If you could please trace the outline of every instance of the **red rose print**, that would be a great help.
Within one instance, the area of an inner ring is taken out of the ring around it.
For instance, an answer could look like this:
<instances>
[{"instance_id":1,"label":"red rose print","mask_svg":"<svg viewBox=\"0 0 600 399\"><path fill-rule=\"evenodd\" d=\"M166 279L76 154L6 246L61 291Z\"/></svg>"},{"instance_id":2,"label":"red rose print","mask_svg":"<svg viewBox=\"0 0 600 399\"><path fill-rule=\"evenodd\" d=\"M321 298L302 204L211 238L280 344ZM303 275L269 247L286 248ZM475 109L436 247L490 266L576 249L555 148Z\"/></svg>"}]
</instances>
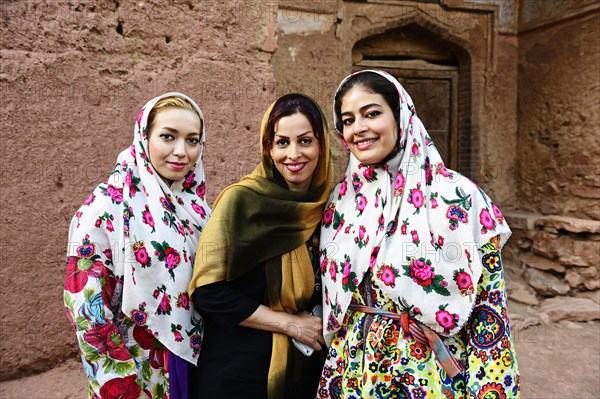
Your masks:
<instances>
[{"instance_id":1,"label":"red rose print","mask_svg":"<svg viewBox=\"0 0 600 399\"><path fill-rule=\"evenodd\" d=\"M108 381L101 386L100 391L100 396L104 399L137 399L141 392L141 387L136 382L137 375L133 375L123 378L115 378Z\"/></svg>"}]
</instances>

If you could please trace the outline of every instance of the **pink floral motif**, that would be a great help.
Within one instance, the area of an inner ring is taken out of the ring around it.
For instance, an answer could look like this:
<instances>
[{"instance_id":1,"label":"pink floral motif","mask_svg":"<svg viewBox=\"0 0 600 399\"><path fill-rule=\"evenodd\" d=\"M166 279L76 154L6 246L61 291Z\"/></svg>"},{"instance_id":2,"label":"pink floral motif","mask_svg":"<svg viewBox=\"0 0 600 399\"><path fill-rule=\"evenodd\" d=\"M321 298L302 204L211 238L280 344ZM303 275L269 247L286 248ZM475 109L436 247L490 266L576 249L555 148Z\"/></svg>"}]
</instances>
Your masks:
<instances>
[{"instance_id":1,"label":"pink floral motif","mask_svg":"<svg viewBox=\"0 0 600 399\"><path fill-rule=\"evenodd\" d=\"M147 313L144 312L136 309L133 309L131 315L132 313L132 319L137 325L141 326L145 325L147 318Z\"/></svg>"},{"instance_id":2,"label":"pink floral motif","mask_svg":"<svg viewBox=\"0 0 600 399\"><path fill-rule=\"evenodd\" d=\"M494 215L498 221L498 223L502 224L504 220L504 217L502 213L499 209L495 204L492 204L492 210Z\"/></svg>"},{"instance_id":3,"label":"pink floral motif","mask_svg":"<svg viewBox=\"0 0 600 399\"><path fill-rule=\"evenodd\" d=\"M405 183L405 179L403 174L401 170L400 170L396 176L395 180L394 189L394 196L398 196L402 195Z\"/></svg>"},{"instance_id":4,"label":"pink floral motif","mask_svg":"<svg viewBox=\"0 0 600 399\"><path fill-rule=\"evenodd\" d=\"M362 215L362 213L366 207L368 202L365 196L363 195L359 195L356 200L357 209Z\"/></svg>"},{"instance_id":5,"label":"pink floral motif","mask_svg":"<svg viewBox=\"0 0 600 399\"><path fill-rule=\"evenodd\" d=\"M436 320L441 327L443 327L445 332L447 333L456 327L456 322L458 319L458 315L454 315L444 309L446 308L441 305L441 309L436 312Z\"/></svg>"},{"instance_id":6,"label":"pink floral motif","mask_svg":"<svg viewBox=\"0 0 600 399\"><path fill-rule=\"evenodd\" d=\"M151 265L151 260L148 254L143 241L138 241L132 245L135 257L137 262L141 264L144 268Z\"/></svg>"},{"instance_id":7,"label":"pink floral motif","mask_svg":"<svg viewBox=\"0 0 600 399\"><path fill-rule=\"evenodd\" d=\"M338 198L339 199L345 195L347 191L347 184L346 180L344 180L341 185L340 188Z\"/></svg>"},{"instance_id":8,"label":"pink floral motif","mask_svg":"<svg viewBox=\"0 0 600 399\"><path fill-rule=\"evenodd\" d=\"M395 281L398 274L391 266L387 265L381 265L377 272L377 278L378 278L387 286L389 286L393 288L395 287Z\"/></svg>"},{"instance_id":9,"label":"pink floral motif","mask_svg":"<svg viewBox=\"0 0 600 399\"><path fill-rule=\"evenodd\" d=\"M177 297L177 301L175 304L178 308L182 308L186 310L190 310L190 297L189 297L187 292L180 292L178 296Z\"/></svg>"},{"instance_id":10,"label":"pink floral motif","mask_svg":"<svg viewBox=\"0 0 600 399\"><path fill-rule=\"evenodd\" d=\"M328 208L324 213L323 218L323 225L326 227L328 227L331 223L333 219L334 214L334 210L332 208Z\"/></svg>"},{"instance_id":11,"label":"pink floral motif","mask_svg":"<svg viewBox=\"0 0 600 399\"><path fill-rule=\"evenodd\" d=\"M407 200L409 204L410 203L416 208L415 213L419 213L421 207L423 206L424 202L424 198L423 193L420 188L420 183L417 183L417 187L413 189L411 189Z\"/></svg>"},{"instance_id":12,"label":"pink floral motif","mask_svg":"<svg viewBox=\"0 0 600 399\"><path fill-rule=\"evenodd\" d=\"M430 285L435 277L435 274L432 269L430 265L420 259L415 259L409 264L410 270L410 276L417 284L422 286L426 286Z\"/></svg>"},{"instance_id":13,"label":"pink floral motif","mask_svg":"<svg viewBox=\"0 0 600 399\"><path fill-rule=\"evenodd\" d=\"M430 201L431 207L433 209L437 208L438 206L437 200L436 198L432 198Z\"/></svg>"},{"instance_id":14,"label":"pink floral motif","mask_svg":"<svg viewBox=\"0 0 600 399\"><path fill-rule=\"evenodd\" d=\"M335 282L336 281L337 267L337 266L334 260L331 260L330 265L329 271L331 279Z\"/></svg>"},{"instance_id":15,"label":"pink floral motif","mask_svg":"<svg viewBox=\"0 0 600 399\"><path fill-rule=\"evenodd\" d=\"M415 230L413 230L409 233L411 233L413 243L415 244L419 244L420 242L418 232Z\"/></svg>"},{"instance_id":16,"label":"pink floral motif","mask_svg":"<svg viewBox=\"0 0 600 399\"><path fill-rule=\"evenodd\" d=\"M195 172L194 174L193 172L188 174L182 184L182 186L184 189L188 189L193 185L195 177Z\"/></svg>"},{"instance_id":17,"label":"pink floral motif","mask_svg":"<svg viewBox=\"0 0 600 399\"><path fill-rule=\"evenodd\" d=\"M111 220L109 219L108 218L105 222L106 228L109 232L113 232L114 230L114 228Z\"/></svg>"},{"instance_id":18,"label":"pink floral motif","mask_svg":"<svg viewBox=\"0 0 600 399\"><path fill-rule=\"evenodd\" d=\"M195 200L192 200L191 204L192 208L196 213L200 215L202 219L205 219L206 217L206 212L204 208L200 205L195 202Z\"/></svg>"},{"instance_id":19,"label":"pink floral motif","mask_svg":"<svg viewBox=\"0 0 600 399\"><path fill-rule=\"evenodd\" d=\"M157 313L160 314L169 314L171 313L171 309L170 298L167 293L164 293L158 308Z\"/></svg>"},{"instance_id":20,"label":"pink floral motif","mask_svg":"<svg viewBox=\"0 0 600 399\"><path fill-rule=\"evenodd\" d=\"M164 255L166 265L169 270L172 270L180 264L181 259L179 254L175 249L168 247L170 248L166 248Z\"/></svg>"},{"instance_id":21,"label":"pink floral motif","mask_svg":"<svg viewBox=\"0 0 600 399\"><path fill-rule=\"evenodd\" d=\"M88 198L84 201L83 205L88 205L93 202L95 198L95 194L93 193L89 195Z\"/></svg>"},{"instance_id":22,"label":"pink floral motif","mask_svg":"<svg viewBox=\"0 0 600 399\"><path fill-rule=\"evenodd\" d=\"M137 120L137 124L139 130L141 127L141 121L143 117L144 111L144 109L143 109L138 113Z\"/></svg>"},{"instance_id":23,"label":"pink floral motif","mask_svg":"<svg viewBox=\"0 0 600 399\"><path fill-rule=\"evenodd\" d=\"M417 142L413 143L411 150L413 156L418 156L419 154L419 148L417 144L415 143Z\"/></svg>"},{"instance_id":24,"label":"pink floral motif","mask_svg":"<svg viewBox=\"0 0 600 399\"><path fill-rule=\"evenodd\" d=\"M359 228L359 239L362 240L363 240L366 232L366 227L361 225Z\"/></svg>"},{"instance_id":25,"label":"pink floral motif","mask_svg":"<svg viewBox=\"0 0 600 399\"><path fill-rule=\"evenodd\" d=\"M466 273L464 269L460 269L454 273L454 279L459 289L462 296L470 295L474 294L475 291L470 274Z\"/></svg>"},{"instance_id":26,"label":"pink floral motif","mask_svg":"<svg viewBox=\"0 0 600 399\"><path fill-rule=\"evenodd\" d=\"M118 188L114 186L109 184L107 188L107 192L114 203L119 204L123 202L123 199L122 188Z\"/></svg>"},{"instance_id":27,"label":"pink floral motif","mask_svg":"<svg viewBox=\"0 0 600 399\"><path fill-rule=\"evenodd\" d=\"M347 260L344 263L343 267L342 284L343 284L347 285L351 273L351 269L350 264Z\"/></svg>"},{"instance_id":28,"label":"pink floral motif","mask_svg":"<svg viewBox=\"0 0 600 399\"><path fill-rule=\"evenodd\" d=\"M320 265L320 270L322 274L325 273L327 266L327 265L329 261L327 257L325 256L324 255Z\"/></svg>"},{"instance_id":29,"label":"pink floral motif","mask_svg":"<svg viewBox=\"0 0 600 399\"><path fill-rule=\"evenodd\" d=\"M375 170L372 166L367 166L363 171L363 175L368 182L371 182L375 180L376 173Z\"/></svg>"},{"instance_id":30,"label":"pink floral motif","mask_svg":"<svg viewBox=\"0 0 600 399\"><path fill-rule=\"evenodd\" d=\"M482 208L479 216L480 218L480 223L483 227L482 229L482 233L485 234L488 230L492 230L494 229L496 224L489 212L486 208Z\"/></svg>"},{"instance_id":31,"label":"pink floral motif","mask_svg":"<svg viewBox=\"0 0 600 399\"><path fill-rule=\"evenodd\" d=\"M439 174L445 177L449 177L450 175L450 174L443 163L441 162L437 164L436 173L437 174Z\"/></svg>"},{"instance_id":32,"label":"pink floral motif","mask_svg":"<svg viewBox=\"0 0 600 399\"><path fill-rule=\"evenodd\" d=\"M149 210L148 205L145 205L146 209L142 212L143 220L143 222L153 228L152 232L153 230L154 232L155 223L153 218L152 215Z\"/></svg>"},{"instance_id":33,"label":"pink floral motif","mask_svg":"<svg viewBox=\"0 0 600 399\"><path fill-rule=\"evenodd\" d=\"M196 189L196 195L201 198L202 198L205 196L206 192L206 186L204 182L201 182Z\"/></svg>"},{"instance_id":34,"label":"pink floral motif","mask_svg":"<svg viewBox=\"0 0 600 399\"><path fill-rule=\"evenodd\" d=\"M378 254L380 249L379 246L377 246L373 248L370 258L370 269L372 270L374 267L376 263Z\"/></svg>"},{"instance_id":35,"label":"pink floral motif","mask_svg":"<svg viewBox=\"0 0 600 399\"><path fill-rule=\"evenodd\" d=\"M401 229L401 233L402 235L406 235L407 233L407 229L408 225L406 224L402 224Z\"/></svg>"},{"instance_id":36,"label":"pink floral motif","mask_svg":"<svg viewBox=\"0 0 600 399\"><path fill-rule=\"evenodd\" d=\"M173 332L175 341L178 342L182 342L184 340L183 337L180 332L176 330L176 331Z\"/></svg>"}]
</instances>

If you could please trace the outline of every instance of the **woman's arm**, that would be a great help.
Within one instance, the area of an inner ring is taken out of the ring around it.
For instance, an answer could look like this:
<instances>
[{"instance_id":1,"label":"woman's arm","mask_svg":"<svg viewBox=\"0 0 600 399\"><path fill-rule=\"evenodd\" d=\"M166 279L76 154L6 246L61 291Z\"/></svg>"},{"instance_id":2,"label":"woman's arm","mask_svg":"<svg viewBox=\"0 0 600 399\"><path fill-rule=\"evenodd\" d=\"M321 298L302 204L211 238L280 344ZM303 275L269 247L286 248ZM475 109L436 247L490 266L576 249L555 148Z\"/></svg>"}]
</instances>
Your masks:
<instances>
[{"instance_id":1,"label":"woman's arm","mask_svg":"<svg viewBox=\"0 0 600 399\"><path fill-rule=\"evenodd\" d=\"M321 349L320 343L324 343L322 335L322 323L321 318L312 316L305 312L294 315L284 312L275 312L255 299L245 295L233 282L221 281L199 287L193 292L192 299L196 308L202 316L210 318L221 324L231 327L236 325L270 332L281 333L313 347L317 350ZM263 274L262 270L257 272Z\"/></svg>"},{"instance_id":2,"label":"woman's arm","mask_svg":"<svg viewBox=\"0 0 600 399\"><path fill-rule=\"evenodd\" d=\"M304 311L294 315L284 312L277 312L264 305L260 305L252 315L238 324L241 326L284 334L310 346L317 351L320 351L324 342L322 330L322 318L313 316Z\"/></svg>"}]
</instances>

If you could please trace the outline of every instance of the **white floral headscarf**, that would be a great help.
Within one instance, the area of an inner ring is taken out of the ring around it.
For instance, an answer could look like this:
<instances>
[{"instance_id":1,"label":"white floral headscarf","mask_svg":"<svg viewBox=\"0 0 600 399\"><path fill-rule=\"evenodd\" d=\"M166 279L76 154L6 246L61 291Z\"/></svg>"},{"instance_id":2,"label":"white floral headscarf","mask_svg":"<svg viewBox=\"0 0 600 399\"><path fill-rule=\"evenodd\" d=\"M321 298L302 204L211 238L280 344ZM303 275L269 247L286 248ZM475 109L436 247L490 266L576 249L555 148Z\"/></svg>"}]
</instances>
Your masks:
<instances>
[{"instance_id":1,"label":"white floral headscarf","mask_svg":"<svg viewBox=\"0 0 600 399\"><path fill-rule=\"evenodd\" d=\"M73 219L70 226L68 255L100 260L111 266L115 275L123 279L123 287L121 308L125 315L138 325L146 328L164 345L171 351L182 358L195 363L202 339L203 323L188 296L187 289L191 278L198 239L210 214L210 209L205 200L205 176L202 163L205 138L204 120L202 112L194 101L181 93L166 93L149 101L140 112L135 125L133 145L118 156L117 163L107 182L100 184L84 203ZM202 122L201 150L195 165L185 178L168 185L158 174L150 162L148 154L148 115L159 99L175 96L186 100L194 107Z\"/></svg>"},{"instance_id":2,"label":"white floral headscarf","mask_svg":"<svg viewBox=\"0 0 600 399\"><path fill-rule=\"evenodd\" d=\"M481 275L482 266L477 249L494 237L500 234L500 247L509 238L510 230L500 211L477 185L465 177L446 168L435 146L417 115L411 98L393 76L381 71L360 71L359 73L375 73L387 78L397 89L400 103L399 128L399 152L381 166L362 164L352 153L344 178L332 192L323 219L321 234L321 268L324 290L324 336L329 343L342 322L354 291L369 270L383 292L397 304L398 308L436 331L448 335L457 333L469 316L474 302L475 287Z\"/></svg>"}]
</instances>

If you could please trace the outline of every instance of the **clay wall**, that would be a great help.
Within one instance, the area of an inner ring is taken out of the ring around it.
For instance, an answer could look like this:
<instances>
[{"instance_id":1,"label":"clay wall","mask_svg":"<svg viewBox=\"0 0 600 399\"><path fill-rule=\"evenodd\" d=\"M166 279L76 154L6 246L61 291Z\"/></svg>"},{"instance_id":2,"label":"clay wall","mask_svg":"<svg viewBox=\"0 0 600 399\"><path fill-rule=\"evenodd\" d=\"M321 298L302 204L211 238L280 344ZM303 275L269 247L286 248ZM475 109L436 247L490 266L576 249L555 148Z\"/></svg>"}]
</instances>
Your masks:
<instances>
[{"instance_id":1,"label":"clay wall","mask_svg":"<svg viewBox=\"0 0 600 399\"><path fill-rule=\"evenodd\" d=\"M252 170L259 157L258 133L261 116L274 97L274 78L270 61L276 48L276 22L277 2L253 1L66 1L1 1L0 93L2 129L1 191L0 274L0 375L3 380L52 367L77 353L75 335L67 321L62 302L67 234L70 219L95 186L107 178L119 152L131 144L136 114L148 99L167 91L182 91L197 101L206 116L207 140L205 155L208 195L211 203L222 188Z\"/></svg>"},{"instance_id":2,"label":"clay wall","mask_svg":"<svg viewBox=\"0 0 600 399\"><path fill-rule=\"evenodd\" d=\"M600 23L597 2L586 2L597 7L574 6L577 2L557 2L554 13L550 13L548 8L534 6L545 2L523 2L519 48L519 144L520 174L519 197L522 210L545 214L553 214L600 221L600 137L598 130L600 119L600 84L598 78L600 67Z\"/></svg>"},{"instance_id":3,"label":"clay wall","mask_svg":"<svg viewBox=\"0 0 600 399\"><path fill-rule=\"evenodd\" d=\"M514 234L508 255L527 282L527 287L518 289L511 298L530 305L540 305L539 310L555 321L561 318L581 319L598 313L600 278L600 136L597 131L600 124L600 80L600 20L599 3L592 1L553 1L521 1L519 26L518 131L518 157L519 161L518 200L519 211L508 214Z\"/></svg>"}]
</instances>

